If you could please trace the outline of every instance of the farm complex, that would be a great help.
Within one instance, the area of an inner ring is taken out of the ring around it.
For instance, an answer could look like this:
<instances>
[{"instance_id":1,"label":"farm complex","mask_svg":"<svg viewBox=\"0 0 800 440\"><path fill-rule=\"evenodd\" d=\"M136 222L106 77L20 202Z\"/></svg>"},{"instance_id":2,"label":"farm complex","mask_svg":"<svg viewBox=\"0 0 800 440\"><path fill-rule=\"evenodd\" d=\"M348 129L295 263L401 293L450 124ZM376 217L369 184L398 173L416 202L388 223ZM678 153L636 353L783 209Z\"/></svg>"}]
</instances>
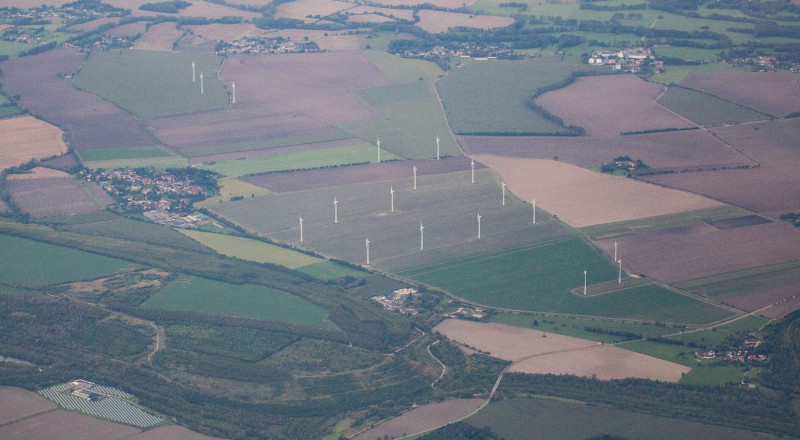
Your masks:
<instances>
[{"instance_id":1,"label":"farm complex","mask_svg":"<svg viewBox=\"0 0 800 440\"><path fill-rule=\"evenodd\" d=\"M800 350L800 88L800 8L791 2L581 0L566 2L291 0L164 1L128 0L10 0L0 6L0 438L218 439L504 439L696 438L800 438Z\"/></svg>"}]
</instances>

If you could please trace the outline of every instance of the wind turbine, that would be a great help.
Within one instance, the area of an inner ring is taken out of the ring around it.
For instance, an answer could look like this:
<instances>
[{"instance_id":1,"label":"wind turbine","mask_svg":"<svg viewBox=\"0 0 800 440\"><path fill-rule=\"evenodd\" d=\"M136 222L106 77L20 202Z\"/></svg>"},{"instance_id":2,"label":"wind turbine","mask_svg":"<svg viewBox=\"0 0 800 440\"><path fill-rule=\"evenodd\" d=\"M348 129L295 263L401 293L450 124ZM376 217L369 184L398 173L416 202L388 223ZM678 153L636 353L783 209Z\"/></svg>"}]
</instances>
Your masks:
<instances>
[{"instance_id":1,"label":"wind turbine","mask_svg":"<svg viewBox=\"0 0 800 440\"><path fill-rule=\"evenodd\" d=\"M335 196L334 201L334 223L337 224L338 222L338 201Z\"/></svg>"},{"instance_id":2,"label":"wind turbine","mask_svg":"<svg viewBox=\"0 0 800 440\"><path fill-rule=\"evenodd\" d=\"M413 168L413 188L416 192L417 188L417 168L415 165Z\"/></svg>"},{"instance_id":3,"label":"wind turbine","mask_svg":"<svg viewBox=\"0 0 800 440\"><path fill-rule=\"evenodd\" d=\"M474 184L475 182L475 162L473 158L471 161L471 183Z\"/></svg>"},{"instance_id":4,"label":"wind turbine","mask_svg":"<svg viewBox=\"0 0 800 440\"><path fill-rule=\"evenodd\" d=\"M621 258L619 261L619 271L618 280L618 284L621 284Z\"/></svg>"},{"instance_id":5,"label":"wind turbine","mask_svg":"<svg viewBox=\"0 0 800 440\"><path fill-rule=\"evenodd\" d=\"M535 200L536 199L532 200L533 214L533 224L537 223L536 222L536 204Z\"/></svg>"},{"instance_id":6,"label":"wind turbine","mask_svg":"<svg viewBox=\"0 0 800 440\"><path fill-rule=\"evenodd\" d=\"M204 83L203 79L204 77L202 71L199 76L200 76L201 95L204 95Z\"/></svg>"},{"instance_id":7,"label":"wind turbine","mask_svg":"<svg viewBox=\"0 0 800 440\"><path fill-rule=\"evenodd\" d=\"M299 220L300 236L300 242L303 242L303 220L301 216L299 216Z\"/></svg>"},{"instance_id":8,"label":"wind turbine","mask_svg":"<svg viewBox=\"0 0 800 440\"><path fill-rule=\"evenodd\" d=\"M479 214L477 215L478 229L478 233L477 238L480 239L481 237L481 215Z\"/></svg>"},{"instance_id":9,"label":"wind turbine","mask_svg":"<svg viewBox=\"0 0 800 440\"><path fill-rule=\"evenodd\" d=\"M391 205L391 213L394 213L394 192L393 187L390 187Z\"/></svg>"},{"instance_id":10,"label":"wind turbine","mask_svg":"<svg viewBox=\"0 0 800 440\"><path fill-rule=\"evenodd\" d=\"M585 296L587 292L587 272L588 271L584 270L584 284L583 295Z\"/></svg>"},{"instance_id":11,"label":"wind turbine","mask_svg":"<svg viewBox=\"0 0 800 440\"><path fill-rule=\"evenodd\" d=\"M617 242L614 242L614 261L616 262L618 261L617 250Z\"/></svg>"},{"instance_id":12,"label":"wind turbine","mask_svg":"<svg viewBox=\"0 0 800 440\"><path fill-rule=\"evenodd\" d=\"M436 159L439 160L440 158L440 139L438 135L436 137Z\"/></svg>"},{"instance_id":13,"label":"wind turbine","mask_svg":"<svg viewBox=\"0 0 800 440\"><path fill-rule=\"evenodd\" d=\"M420 250L423 250L424 248L424 228L421 222L420 227Z\"/></svg>"},{"instance_id":14,"label":"wind turbine","mask_svg":"<svg viewBox=\"0 0 800 440\"><path fill-rule=\"evenodd\" d=\"M195 61L192 61L192 78L193 82L196 82L195 67Z\"/></svg>"},{"instance_id":15,"label":"wind turbine","mask_svg":"<svg viewBox=\"0 0 800 440\"><path fill-rule=\"evenodd\" d=\"M502 190L502 205L505 206L505 195L506 185L503 181L501 184Z\"/></svg>"},{"instance_id":16,"label":"wind turbine","mask_svg":"<svg viewBox=\"0 0 800 440\"><path fill-rule=\"evenodd\" d=\"M368 238L366 238L366 264L368 265L370 264L370 260L369 247L370 242Z\"/></svg>"},{"instance_id":17,"label":"wind turbine","mask_svg":"<svg viewBox=\"0 0 800 440\"><path fill-rule=\"evenodd\" d=\"M381 143L379 137L377 140L378 159L379 160L377 160L379 164L381 161L381 152L380 145Z\"/></svg>"},{"instance_id":18,"label":"wind turbine","mask_svg":"<svg viewBox=\"0 0 800 440\"><path fill-rule=\"evenodd\" d=\"M231 104L236 104L236 88L235 81L232 81L232 95Z\"/></svg>"}]
</instances>

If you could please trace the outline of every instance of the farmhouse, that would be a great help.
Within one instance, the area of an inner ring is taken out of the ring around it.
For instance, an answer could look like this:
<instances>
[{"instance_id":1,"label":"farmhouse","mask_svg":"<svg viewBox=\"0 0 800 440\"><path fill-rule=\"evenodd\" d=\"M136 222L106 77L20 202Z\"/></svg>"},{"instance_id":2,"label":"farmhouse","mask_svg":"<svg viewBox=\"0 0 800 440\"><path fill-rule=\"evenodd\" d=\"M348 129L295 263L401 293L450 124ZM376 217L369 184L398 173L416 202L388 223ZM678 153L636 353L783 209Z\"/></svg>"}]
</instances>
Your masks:
<instances>
[{"instance_id":1,"label":"farmhouse","mask_svg":"<svg viewBox=\"0 0 800 440\"><path fill-rule=\"evenodd\" d=\"M372 297L373 300L381 304L386 310L395 311L405 314L416 315L418 311L410 305L418 294L418 290L411 288L403 288L394 291L389 295L383 295Z\"/></svg>"}]
</instances>

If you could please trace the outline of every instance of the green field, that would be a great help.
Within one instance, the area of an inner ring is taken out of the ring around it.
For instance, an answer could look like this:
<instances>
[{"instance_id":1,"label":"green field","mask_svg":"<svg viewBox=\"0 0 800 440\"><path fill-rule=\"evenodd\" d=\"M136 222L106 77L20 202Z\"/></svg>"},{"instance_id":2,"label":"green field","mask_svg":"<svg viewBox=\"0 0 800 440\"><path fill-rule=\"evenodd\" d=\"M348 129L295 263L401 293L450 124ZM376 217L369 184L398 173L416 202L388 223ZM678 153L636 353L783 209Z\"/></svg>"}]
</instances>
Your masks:
<instances>
[{"instance_id":1,"label":"green field","mask_svg":"<svg viewBox=\"0 0 800 440\"><path fill-rule=\"evenodd\" d=\"M134 159L125 159L89 162L83 164L90 169L116 169L146 167L151 167L157 169L181 168L189 166L187 158L170 156L168 157L140 158Z\"/></svg>"},{"instance_id":2,"label":"green field","mask_svg":"<svg viewBox=\"0 0 800 440\"><path fill-rule=\"evenodd\" d=\"M86 221L72 224L68 223L67 230L84 234L123 239L138 242L143 242L161 246L166 246L202 252L208 252L203 246L168 227L154 223L142 217L142 220L134 220L122 217L104 218L98 214L95 220L88 216L84 217Z\"/></svg>"},{"instance_id":3,"label":"green field","mask_svg":"<svg viewBox=\"0 0 800 440\"><path fill-rule=\"evenodd\" d=\"M380 136L383 147L399 156L409 159L436 158L436 136L440 137L440 156L452 156L461 154L448 126L444 113L436 95L436 91L431 81L416 80L412 82L356 90L355 93L383 118L346 124L341 127L364 139L374 139Z\"/></svg>"},{"instance_id":4,"label":"green field","mask_svg":"<svg viewBox=\"0 0 800 440\"><path fill-rule=\"evenodd\" d=\"M768 115L732 103L705 93L674 86L668 88L664 94L658 98L657 103L698 125L704 126L722 124L734 124L769 119Z\"/></svg>"},{"instance_id":5,"label":"green field","mask_svg":"<svg viewBox=\"0 0 800 440\"><path fill-rule=\"evenodd\" d=\"M377 161L377 146L368 144L357 144L348 146L327 148L274 155L224 161L201 166L201 167L229 177L237 177L252 174L282 171L320 168L372 162ZM381 161L395 160L400 158L384 150L381 154Z\"/></svg>"},{"instance_id":6,"label":"green field","mask_svg":"<svg viewBox=\"0 0 800 440\"><path fill-rule=\"evenodd\" d=\"M4 261L0 268L0 283L24 287L35 287L77 281L96 279L122 271L133 270L141 267L136 264L121 260L72 249L6 235L0 235L0 261Z\"/></svg>"},{"instance_id":7,"label":"green field","mask_svg":"<svg viewBox=\"0 0 800 440\"><path fill-rule=\"evenodd\" d=\"M263 320L270 320L333 329L335 325L326 319L327 312L320 307L297 297L266 287L245 284L235 285L202 278L181 275L164 287L141 306L148 308L188 311L213 314L237 316Z\"/></svg>"},{"instance_id":8,"label":"green field","mask_svg":"<svg viewBox=\"0 0 800 440\"><path fill-rule=\"evenodd\" d=\"M166 157L173 156L156 146L134 146L132 147L115 147L79 150L76 153L82 162L106 161L115 160Z\"/></svg>"},{"instance_id":9,"label":"green field","mask_svg":"<svg viewBox=\"0 0 800 440\"><path fill-rule=\"evenodd\" d=\"M219 196L211 197L203 201L196 203L195 206L207 207L212 204L218 203L222 200L229 200L233 197L253 197L266 195L272 192L265 188L233 178L221 178L217 180L219 187Z\"/></svg>"},{"instance_id":10,"label":"green field","mask_svg":"<svg viewBox=\"0 0 800 440\"><path fill-rule=\"evenodd\" d=\"M762 266L689 281L677 284L679 287L712 297L730 293L746 291L756 289L775 288L789 284L800 282L800 262L795 261L767 266Z\"/></svg>"},{"instance_id":11,"label":"green field","mask_svg":"<svg viewBox=\"0 0 800 440\"><path fill-rule=\"evenodd\" d=\"M489 426L494 433L508 440L526 440L532 438L572 440L584 440L596 436L613 435L617 438L662 440L682 438L721 440L751 440L758 439L765 440L772 437L743 430L618 410L571 401L566 399L545 398L517 399L495 401L476 414L466 419L467 423L479 428Z\"/></svg>"},{"instance_id":12,"label":"green field","mask_svg":"<svg viewBox=\"0 0 800 440\"><path fill-rule=\"evenodd\" d=\"M665 46L661 46L653 50L657 59L665 57L672 58L678 58L689 61L695 60L698 61L717 61L719 58L719 54L720 50L716 49L707 49L691 47Z\"/></svg>"},{"instance_id":13,"label":"green field","mask_svg":"<svg viewBox=\"0 0 800 440\"><path fill-rule=\"evenodd\" d=\"M180 230L180 232L189 237L221 254L243 260L280 265L291 269L295 269L324 261L319 258L268 243L248 238L190 230Z\"/></svg>"},{"instance_id":14,"label":"green field","mask_svg":"<svg viewBox=\"0 0 800 440\"><path fill-rule=\"evenodd\" d=\"M226 86L216 77L223 58L210 53L160 52L156 51L120 50L122 51L92 51L74 81L74 86L100 96L141 118L148 118L225 108L229 100ZM201 95L199 74L202 72L204 76L203 84L205 93ZM192 81L192 61L196 63L196 82Z\"/></svg>"},{"instance_id":15,"label":"green field","mask_svg":"<svg viewBox=\"0 0 800 440\"><path fill-rule=\"evenodd\" d=\"M197 157L220 154L259 150L265 149L299 145L312 144L353 138L351 134L335 127L329 127L312 133L299 134L239 143L220 144L201 147L193 147L185 151L184 154L190 157Z\"/></svg>"},{"instance_id":16,"label":"green field","mask_svg":"<svg viewBox=\"0 0 800 440\"><path fill-rule=\"evenodd\" d=\"M525 100L535 94L540 87L548 86L566 80L574 72L589 70L589 66L574 58L567 58L563 62L557 57L540 57L516 61L491 60L478 62L474 61L452 71L436 84L451 126L454 133L553 133L565 131L562 127L533 111L526 105Z\"/></svg>"},{"instance_id":17,"label":"green field","mask_svg":"<svg viewBox=\"0 0 800 440\"><path fill-rule=\"evenodd\" d=\"M729 64L719 62L717 63L710 63L694 66L690 65L674 66L669 66L665 67L665 72L652 75L649 79L649 81L667 85L680 83L686 76L691 74L736 71L743 70L734 67Z\"/></svg>"}]
</instances>

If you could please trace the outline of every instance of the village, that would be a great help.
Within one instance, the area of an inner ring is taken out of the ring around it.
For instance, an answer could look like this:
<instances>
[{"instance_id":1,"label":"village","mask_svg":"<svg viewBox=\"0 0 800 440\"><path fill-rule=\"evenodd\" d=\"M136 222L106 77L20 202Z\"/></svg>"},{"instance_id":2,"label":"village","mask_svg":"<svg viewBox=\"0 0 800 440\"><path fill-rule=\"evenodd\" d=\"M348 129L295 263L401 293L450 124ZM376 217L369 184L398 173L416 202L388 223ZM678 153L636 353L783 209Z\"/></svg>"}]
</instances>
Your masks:
<instances>
[{"instance_id":1,"label":"village","mask_svg":"<svg viewBox=\"0 0 800 440\"><path fill-rule=\"evenodd\" d=\"M612 66L615 70L627 72L637 72L641 70L647 60L654 60L655 57L650 53L649 49L638 47L640 48L626 49L618 51L600 50L593 51L588 61L589 65L600 66ZM663 68L663 62L653 61L652 63L654 68Z\"/></svg>"},{"instance_id":2,"label":"village","mask_svg":"<svg viewBox=\"0 0 800 440\"><path fill-rule=\"evenodd\" d=\"M316 42L306 40L299 42L284 38L268 38L247 36L241 39L235 40L231 42L221 42L217 45L216 52L219 55L236 54L275 54L298 53L311 53L322 52Z\"/></svg>"}]
</instances>

